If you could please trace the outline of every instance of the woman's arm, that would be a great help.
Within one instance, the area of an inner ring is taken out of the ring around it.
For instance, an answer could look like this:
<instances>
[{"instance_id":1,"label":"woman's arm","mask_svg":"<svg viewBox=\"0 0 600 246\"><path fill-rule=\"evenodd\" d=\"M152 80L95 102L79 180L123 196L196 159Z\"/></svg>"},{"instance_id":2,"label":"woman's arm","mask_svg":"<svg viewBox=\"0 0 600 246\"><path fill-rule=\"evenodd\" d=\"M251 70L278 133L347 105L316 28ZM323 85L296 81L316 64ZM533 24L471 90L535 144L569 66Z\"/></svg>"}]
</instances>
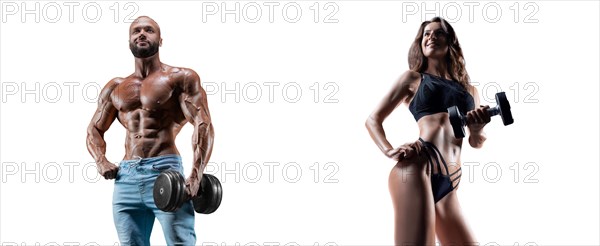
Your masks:
<instances>
[{"instance_id":1,"label":"woman's arm","mask_svg":"<svg viewBox=\"0 0 600 246\"><path fill-rule=\"evenodd\" d=\"M416 81L419 81L421 75L417 72L411 71L410 70L401 75L401 76L384 98L367 119L365 125L372 139L382 152L387 156L391 158L396 155L399 150L392 147L392 146L387 139L383 126L383 122L391 113L394 109L402 103L409 103L407 102L412 94L411 87Z\"/></svg>"},{"instance_id":2,"label":"woman's arm","mask_svg":"<svg viewBox=\"0 0 600 246\"><path fill-rule=\"evenodd\" d=\"M490 107L488 106L477 107L473 110L467 112L467 126L469 130L469 138L468 140L471 147L476 148L481 148L486 140L487 138L485 133L483 130L484 126L490 121L490 116L487 110ZM471 90L476 105L480 105L480 97L478 91L474 86Z\"/></svg>"}]
</instances>

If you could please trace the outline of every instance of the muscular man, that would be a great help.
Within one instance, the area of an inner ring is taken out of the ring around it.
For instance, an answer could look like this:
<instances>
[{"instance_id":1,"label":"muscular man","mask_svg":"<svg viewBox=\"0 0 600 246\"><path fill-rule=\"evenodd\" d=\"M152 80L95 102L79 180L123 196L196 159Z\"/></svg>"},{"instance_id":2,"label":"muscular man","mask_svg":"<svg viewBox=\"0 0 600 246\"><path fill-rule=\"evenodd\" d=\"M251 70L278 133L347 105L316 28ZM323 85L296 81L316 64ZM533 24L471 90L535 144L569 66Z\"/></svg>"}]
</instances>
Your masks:
<instances>
[{"instance_id":1,"label":"muscular man","mask_svg":"<svg viewBox=\"0 0 600 246\"><path fill-rule=\"evenodd\" d=\"M175 144L175 138L183 126L189 121L193 126L192 146L194 151L192 169L186 181L186 192L191 198L197 194L204 169L211 155L214 135L205 92L201 86L199 75L191 69L174 67L161 63L158 50L162 43L159 25L149 17L140 16L129 27L129 46L135 60L135 72L124 78L114 78L103 88L99 96L98 107L87 130L87 147L97 164L98 172L106 179L115 179L113 198L113 216L119 239L123 245L149 245L149 240L155 218L160 222L168 245L195 245L194 213L191 201L187 201L177 212L163 212L156 207L153 201L153 183L162 170L175 169L183 174L181 158ZM108 161L105 156L106 144L103 136L116 118L126 129L125 156L118 166Z\"/></svg>"}]
</instances>

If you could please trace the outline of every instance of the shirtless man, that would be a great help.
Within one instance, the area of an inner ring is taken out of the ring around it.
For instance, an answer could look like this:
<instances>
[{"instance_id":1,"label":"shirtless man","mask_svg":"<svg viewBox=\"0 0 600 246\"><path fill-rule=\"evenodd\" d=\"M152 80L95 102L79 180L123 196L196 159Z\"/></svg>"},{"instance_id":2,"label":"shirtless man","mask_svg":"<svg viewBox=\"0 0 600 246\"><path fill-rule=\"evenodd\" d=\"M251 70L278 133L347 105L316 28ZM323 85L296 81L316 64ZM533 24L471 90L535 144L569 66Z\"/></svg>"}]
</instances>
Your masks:
<instances>
[{"instance_id":1,"label":"shirtless man","mask_svg":"<svg viewBox=\"0 0 600 246\"><path fill-rule=\"evenodd\" d=\"M194 127L192 145L194 152L192 169L186 181L186 192L191 197L195 197L198 191L203 173L212 151L214 133L208 108L206 94L202 87L198 74L191 69L174 67L161 63L158 50L162 43L159 25L149 17L140 16L129 27L129 47L135 58L135 72L124 78L115 78L108 82L100 94L97 109L87 130L87 147L97 164L98 172L106 179L115 179L113 198L113 219L122 245L150 245L149 240L155 218L160 222L168 245L195 245L196 237L194 229L194 212L191 201L187 201L181 208L174 212L164 212L158 209L153 200L153 184L160 172L167 169L175 169L183 174L181 158L175 144L175 138L183 126L189 121ZM106 144L103 136L116 118L126 129L125 156L118 166L108 161L105 156Z\"/></svg>"}]
</instances>

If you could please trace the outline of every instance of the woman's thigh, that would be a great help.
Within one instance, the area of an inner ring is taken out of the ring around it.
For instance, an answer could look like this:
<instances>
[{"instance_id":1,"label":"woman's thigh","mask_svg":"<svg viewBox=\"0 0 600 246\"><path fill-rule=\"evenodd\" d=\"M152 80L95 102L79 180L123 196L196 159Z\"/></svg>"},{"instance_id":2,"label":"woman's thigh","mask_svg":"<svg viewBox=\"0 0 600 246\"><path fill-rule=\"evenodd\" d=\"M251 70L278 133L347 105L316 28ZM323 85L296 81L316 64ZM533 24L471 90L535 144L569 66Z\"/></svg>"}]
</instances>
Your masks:
<instances>
[{"instance_id":1,"label":"woman's thigh","mask_svg":"<svg viewBox=\"0 0 600 246\"><path fill-rule=\"evenodd\" d=\"M389 189L393 204L395 215L395 241L396 245L435 245L435 211L433 198L430 181L426 171L426 161L418 160L400 162L392 168L389 178Z\"/></svg>"},{"instance_id":2,"label":"woman's thigh","mask_svg":"<svg viewBox=\"0 0 600 246\"><path fill-rule=\"evenodd\" d=\"M476 240L465 219L462 213L456 192L458 191L456 189L435 204L435 227L437 236L442 246L447 246L454 245L458 246L469 245L476 245Z\"/></svg>"}]
</instances>

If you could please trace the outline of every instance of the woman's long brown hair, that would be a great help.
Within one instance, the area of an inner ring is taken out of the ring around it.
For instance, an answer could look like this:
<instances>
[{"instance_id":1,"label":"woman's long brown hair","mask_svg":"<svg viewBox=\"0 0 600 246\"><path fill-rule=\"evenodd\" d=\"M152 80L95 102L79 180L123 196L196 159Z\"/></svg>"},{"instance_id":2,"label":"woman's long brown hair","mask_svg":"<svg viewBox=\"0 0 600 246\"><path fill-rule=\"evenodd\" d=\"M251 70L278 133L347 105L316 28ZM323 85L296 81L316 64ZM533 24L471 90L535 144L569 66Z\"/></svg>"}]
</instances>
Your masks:
<instances>
[{"instance_id":1,"label":"woman's long brown hair","mask_svg":"<svg viewBox=\"0 0 600 246\"><path fill-rule=\"evenodd\" d=\"M470 79L465 67L465 62L461 48L453 28L447 21L440 17L435 17L432 19L422 23L416 36L410 48L408 57L409 69L421 73L427 69L427 60L422 51L421 44L424 33L424 28L429 24L433 22L439 22L442 28L445 32L449 49L446 57L446 61L448 72L452 79L460 84L466 89Z\"/></svg>"}]
</instances>

